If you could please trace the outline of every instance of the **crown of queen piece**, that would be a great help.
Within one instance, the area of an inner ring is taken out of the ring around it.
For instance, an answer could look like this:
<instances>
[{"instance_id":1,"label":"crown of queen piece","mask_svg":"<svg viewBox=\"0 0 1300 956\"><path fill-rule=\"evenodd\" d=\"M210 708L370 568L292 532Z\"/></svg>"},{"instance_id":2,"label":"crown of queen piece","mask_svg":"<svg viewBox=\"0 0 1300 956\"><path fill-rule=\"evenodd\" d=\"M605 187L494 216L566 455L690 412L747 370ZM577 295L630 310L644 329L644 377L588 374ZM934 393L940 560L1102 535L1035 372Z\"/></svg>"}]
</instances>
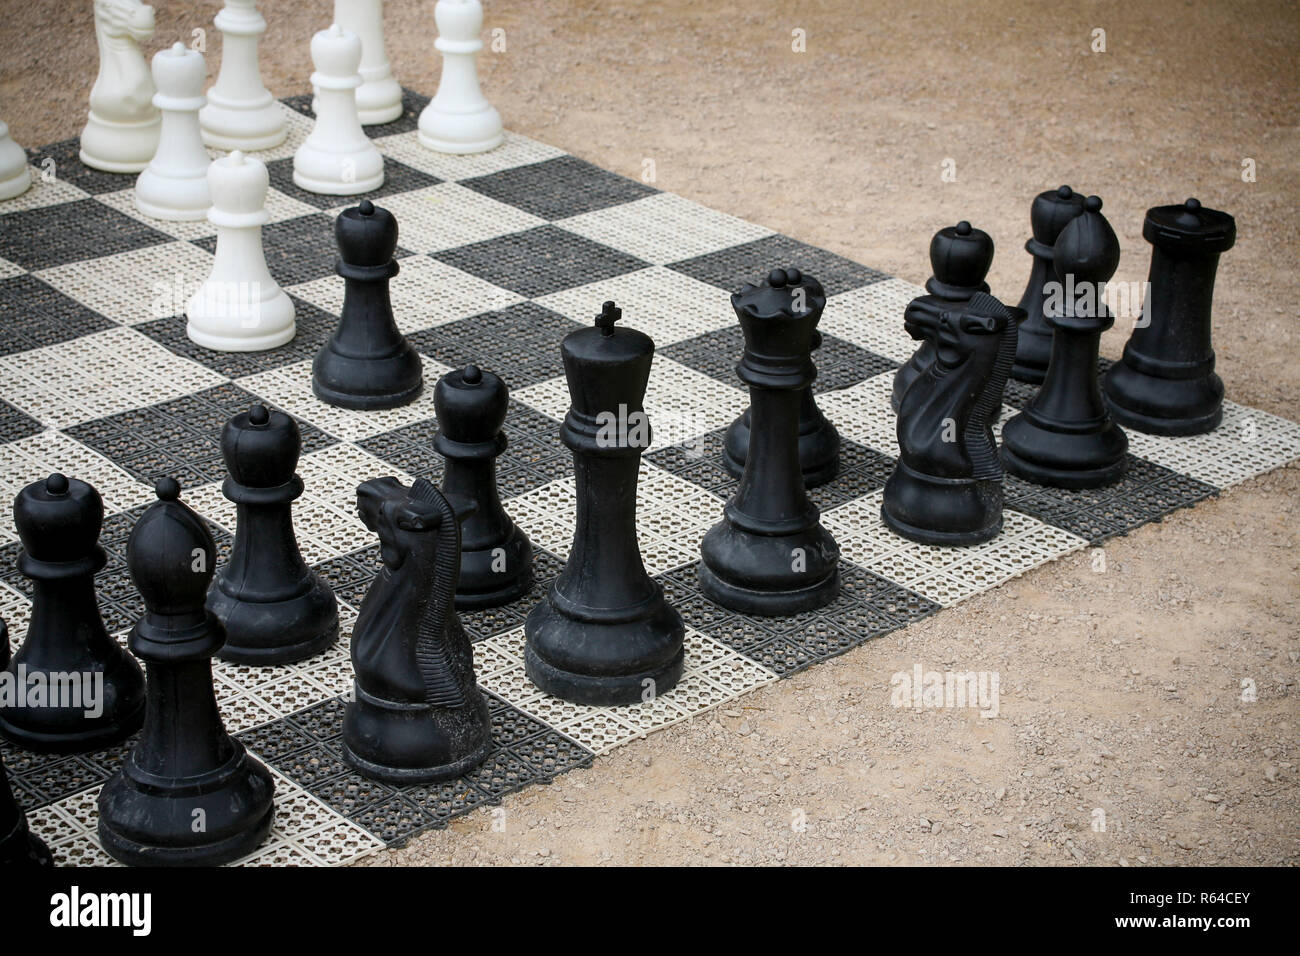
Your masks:
<instances>
[{"instance_id":1,"label":"crown of queen piece","mask_svg":"<svg viewBox=\"0 0 1300 956\"><path fill-rule=\"evenodd\" d=\"M208 168L208 181L214 203L212 211L221 218L222 214L247 219L249 225L262 223L269 217L264 208L269 186L269 175L265 165L259 158L245 155L242 151L236 150L226 156L213 161Z\"/></svg>"},{"instance_id":2,"label":"crown of queen piece","mask_svg":"<svg viewBox=\"0 0 1300 956\"><path fill-rule=\"evenodd\" d=\"M758 368L788 365L792 362L810 366L809 353L814 341L815 329L826 303L823 287L815 278L803 274L798 268L773 269L759 285L747 283L731 297L732 306L740 322L745 339L745 351L741 365Z\"/></svg>"},{"instance_id":3,"label":"crown of queen piece","mask_svg":"<svg viewBox=\"0 0 1300 956\"><path fill-rule=\"evenodd\" d=\"M237 484L258 488L276 488L293 480L300 453L300 429L292 417L278 410L270 410L257 403L248 411L237 414L228 421L222 432L221 449L230 476Z\"/></svg>"},{"instance_id":4,"label":"crown of queen piece","mask_svg":"<svg viewBox=\"0 0 1300 956\"><path fill-rule=\"evenodd\" d=\"M359 72L362 50L360 38L353 32L345 30L335 22L329 28L315 33L311 41L311 57L317 71L310 77L314 86L327 89L343 89L359 87L362 82Z\"/></svg>"},{"instance_id":5,"label":"crown of queen piece","mask_svg":"<svg viewBox=\"0 0 1300 956\"><path fill-rule=\"evenodd\" d=\"M16 497L13 509L13 518L25 552L29 557L40 561L55 562L81 559L98 552L97 542L104 516L103 502L98 492L86 482L55 473L47 478L25 486Z\"/></svg>"},{"instance_id":6,"label":"crown of queen piece","mask_svg":"<svg viewBox=\"0 0 1300 956\"><path fill-rule=\"evenodd\" d=\"M374 204L369 200L362 200L357 206L346 209L336 218L335 233L341 265L367 268L385 267L392 263L398 240L398 222L391 212ZM396 274L397 269L393 268L388 276Z\"/></svg>"}]
</instances>

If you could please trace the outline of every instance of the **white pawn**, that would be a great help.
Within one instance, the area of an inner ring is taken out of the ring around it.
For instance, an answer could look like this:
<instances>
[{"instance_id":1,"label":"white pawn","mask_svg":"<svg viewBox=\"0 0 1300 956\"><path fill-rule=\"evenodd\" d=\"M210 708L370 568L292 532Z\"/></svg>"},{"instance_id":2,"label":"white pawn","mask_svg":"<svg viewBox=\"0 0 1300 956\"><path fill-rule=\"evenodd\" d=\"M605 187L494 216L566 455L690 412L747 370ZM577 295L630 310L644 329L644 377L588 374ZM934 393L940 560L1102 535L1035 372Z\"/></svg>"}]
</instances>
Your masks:
<instances>
[{"instance_id":1,"label":"white pawn","mask_svg":"<svg viewBox=\"0 0 1300 956\"><path fill-rule=\"evenodd\" d=\"M9 126L0 119L0 200L12 198L24 193L31 184L31 176L25 152L9 135Z\"/></svg>"},{"instance_id":2,"label":"white pawn","mask_svg":"<svg viewBox=\"0 0 1300 956\"><path fill-rule=\"evenodd\" d=\"M95 0L93 7L100 58L98 74L91 92L88 121L80 136L80 159L86 166L110 172L139 173L146 167L156 151L160 130L160 113L153 103L154 83L137 43L152 37L154 30L154 9L138 0Z\"/></svg>"},{"instance_id":3,"label":"white pawn","mask_svg":"<svg viewBox=\"0 0 1300 956\"><path fill-rule=\"evenodd\" d=\"M203 55L178 41L172 48L156 53L152 61L153 80L158 90L152 101L162 112L162 128L157 153L137 180L134 194L136 209L148 216L167 221L193 221L205 218L211 203L207 172L210 160L201 136L198 112L206 101L202 91L207 74Z\"/></svg>"},{"instance_id":4,"label":"white pawn","mask_svg":"<svg viewBox=\"0 0 1300 956\"><path fill-rule=\"evenodd\" d=\"M311 55L316 68L310 79L316 91L316 121L311 133L294 154L293 181L299 187L313 193L329 195L351 195L377 190L384 182L383 156L363 131L357 111L356 91L363 81L358 71L362 53L361 42L357 35L335 25L316 33L311 42Z\"/></svg>"},{"instance_id":5,"label":"white pawn","mask_svg":"<svg viewBox=\"0 0 1300 956\"><path fill-rule=\"evenodd\" d=\"M290 341L295 333L294 304L273 279L267 267L262 244L262 227L270 218L264 207L269 185L268 171L261 161L237 151L210 163L207 176L213 202L208 214L209 221L218 228L213 272L187 304L187 333L190 339L204 347L220 351L257 351L276 347Z\"/></svg>"},{"instance_id":6,"label":"white pawn","mask_svg":"<svg viewBox=\"0 0 1300 956\"><path fill-rule=\"evenodd\" d=\"M438 92L420 114L418 137L422 145L439 152L461 154L487 151L500 144L504 137L500 114L482 95L478 77L476 56L482 45L479 35L482 26L483 10L479 0L438 0L434 11L439 34L434 46L443 54L443 65Z\"/></svg>"},{"instance_id":7,"label":"white pawn","mask_svg":"<svg viewBox=\"0 0 1300 956\"><path fill-rule=\"evenodd\" d=\"M403 109L401 87L393 76L387 56L383 28L383 0L334 0L334 22L344 29L356 33L362 43L362 56L359 70L363 83L356 91L357 109L362 125L376 125L390 122L401 116ZM313 101L313 112L317 107Z\"/></svg>"},{"instance_id":8,"label":"white pawn","mask_svg":"<svg viewBox=\"0 0 1300 956\"><path fill-rule=\"evenodd\" d=\"M226 0L213 23L222 33L222 58L217 82L207 93L207 104L200 112L200 123L204 140L208 145L225 150L263 150L273 148L287 137L287 126L283 112L261 80L258 53L259 40L267 28L267 23L255 6L255 0Z\"/></svg>"}]
</instances>

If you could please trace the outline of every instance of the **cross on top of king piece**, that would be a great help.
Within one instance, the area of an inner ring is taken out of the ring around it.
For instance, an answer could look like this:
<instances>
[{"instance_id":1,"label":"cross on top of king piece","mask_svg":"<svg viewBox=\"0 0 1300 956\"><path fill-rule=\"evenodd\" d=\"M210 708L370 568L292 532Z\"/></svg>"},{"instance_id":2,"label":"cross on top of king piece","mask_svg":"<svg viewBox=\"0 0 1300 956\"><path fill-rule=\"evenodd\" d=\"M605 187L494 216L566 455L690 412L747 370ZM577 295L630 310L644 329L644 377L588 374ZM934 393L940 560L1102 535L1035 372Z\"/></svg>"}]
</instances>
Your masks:
<instances>
[{"instance_id":1,"label":"cross on top of king piece","mask_svg":"<svg viewBox=\"0 0 1300 956\"><path fill-rule=\"evenodd\" d=\"M355 686L343 719L342 757L361 774L400 787L460 777L492 751L491 722L459 611L526 602L523 658L528 678L543 692L583 706L636 707L674 690L689 663L684 620L646 568L638 536L637 483L649 430L602 434L602 418L644 412L656 344L612 301L603 302L591 325L571 331L559 346L571 404L557 432L572 454L574 509L568 561L542 594L534 592L534 547L498 494L496 462L508 446L509 382L478 361L446 373L433 386L442 481L373 476L333 507L356 511L378 541L382 560L349 633ZM43 475L20 491L13 509L23 548L17 567L33 583L30 623L5 672L23 685L0 706L0 732L21 749L81 753L141 735L98 799L98 832L105 850L124 863L173 865L230 862L256 849L273 826L272 780L265 766L226 731L213 694L212 657L260 668L279 668L325 653L341 636L336 595L305 562L293 530L302 435L296 418L261 401L229 418L220 439L237 526L229 558L218 571L214 539L174 478L164 477L130 535L126 563L145 606L124 651L105 632L92 581L107 559L98 542L105 511L98 491L76 475ZM1235 243L1235 220L1192 199L1147 210L1142 235L1152 246L1148 310L1116 363L1099 376L1099 337L1113 323L1103 290L1119 263L1119 243L1098 199L1061 185L1032 199L1029 282L1016 307L995 298L985 280L994 258L994 239L965 220L937 231L929 244L932 278L897 318L919 347L893 378L897 449L879 513L890 533L928 545L969 548L1002 532L1005 473L1048 487L1085 490L1119 482L1129 462L1126 428L1157 435L1197 435L1219 425L1223 395L1211 344L1211 295L1219 257ZM160 222L208 221L217 233L210 274L185 305L185 333L202 350L256 352L286 347L296 336L295 304L274 279L261 233L270 220L267 156L284 145L290 126L258 74L258 43L267 26L251 0L229 0L213 22L222 35L220 73L205 94L205 56L178 40L145 62L139 46L154 34L153 9L135 0L98 0L93 13L102 53L78 154L84 166L133 181L136 214ZM743 339L735 370L751 404L728 426L719 462L739 483L699 545L698 588L709 602L741 615L788 617L828 606L841 595L840 549L806 490L834 481L840 469L841 435L814 398L826 289L800 262L771 262L730 297ZM318 401L368 416L418 401L425 389L423 361L394 318L388 284L399 281L397 217L381 206L386 160L365 129L397 121L406 109L385 50L380 0L336 0L333 22L310 35L312 128L292 152L292 186L311 194L360 198L334 220L342 298L337 327L313 360L312 389ZM505 140L500 117L480 92L476 62L483 15L479 0L438 0L434 8L443 71L438 91L418 115L418 144L453 156L492 152ZM0 789L0 856L6 862L49 863L6 782ZM89 674L106 693L106 708L22 707L36 684L52 685L63 673ZM0 200L21 196L32 181L26 157L0 122ZM995 437L1008 380L1038 388Z\"/></svg>"}]
</instances>

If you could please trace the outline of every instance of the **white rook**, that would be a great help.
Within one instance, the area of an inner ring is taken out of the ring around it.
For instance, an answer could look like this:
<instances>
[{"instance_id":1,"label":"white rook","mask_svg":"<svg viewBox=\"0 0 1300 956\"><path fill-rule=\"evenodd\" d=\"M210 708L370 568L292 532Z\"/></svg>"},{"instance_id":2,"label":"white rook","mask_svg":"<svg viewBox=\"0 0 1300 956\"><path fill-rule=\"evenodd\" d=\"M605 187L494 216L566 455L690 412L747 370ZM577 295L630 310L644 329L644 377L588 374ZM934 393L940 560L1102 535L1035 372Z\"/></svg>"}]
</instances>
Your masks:
<instances>
[{"instance_id":1,"label":"white rook","mask_svg":"<svg viewBox=\"0 0 1300 956\"><path fill-rule=\"evenodd\" d=\"M316 68L310 79L316 91L316 121L310 134L294 155L292 181L302 189L323 195L351 195L377 190L384 182L383 156L363 131L357 111L356 91L362 82L358 69L361 58L361 42L357 35L334 24L328 29L316 33L311 42L311 55Z\"/></svg>"},{"instance_id":2,"label":"white rook","mask_svg":"<svg viewBox=\"0 0 1300 956\"><path fill-rule=\"evenodd\" d=\"M137 209L149 217L171 221L191 221L205 218L211 203L206 171L210 162L200 131L198 112L206 101L202 91L206 78L206 69L203 55L179 42L155 55L152 62L153 79L158 91L153 98L153 104L162 111L162 128L157 152L148 166L137 179L134 196Z\"/></svg>"},{"instance_id":3,"label":"white rook","mask_svg":"<svg viewBox=\"0 0 1300 956\"><path fill-rule=\"evenodd\" d=\"M213 23L223 35L220 71L215 85L207 92L207 104L199 114L204 141L211 146L225 150L261 150L273 148L286 138L287 127L281 108L263 84L260 75L258 50L260 38L267 28L267 23L255 6L254 0L226 0Z\"/></svg>"},{"instance_id":4,"label":"white rook","mask_svg":"<svg viewBox=\"0 0 1300 956\"><path fill-rule=\"evenodd\" d=\"M139 173L146 167L156 151L160 129L160 114L152 101L155 90L151 74L138 45L154 33L154 9L138 0L95 0L93 7L99 55L99 70L91 93L88 119L80 138L80 160L89 167L116 173Z\"/></svg>"},{"instance_id":5,"label":"white rook","mask_svg":"<svg viewBox=\"0 0 1300 956\"><path fill-rule=\"evenodd\" d=\"M434 45L443 55L442 73L436 95L420 114L418 138L423 145L438 152L463 154L487 151L500 144L504 136L500 115L481 93L476 58L483 45L479 37L484 13L479 0L438 0L434 11L439 34Z\"/></svg>"},{"instance_id":6,"label":"white rook","mask_svg":"<svg viewBox=\"0 0 1300 956\"><path fill-rule=\"evenodd\" d=\"M261 161L238 150L209 164L208 181L213 203L207 218L218 229L212 274L189 301L186 312L188 337L201 346L220 351L254 351L274 348L291 340L295 333L294 303L279 287L267 268L262 242L262 227L270 218L264 207L269 185L267 169Z\"/></svg>"},{"instance_id":7,"label":"white rook","mask_svg":"<svg viewBox=\"0 0 1300 956\"><path fill-rule=\"evenodd\" d=\"M383 27L383 0L334 0L334 22L344 29L356 33L362 43L362 56L359 70L363 83L356 91L357 108L362 125L375 125L393 121L402 114L402 90L392 73L385 46Z\"/></svg>"}]
</instances>

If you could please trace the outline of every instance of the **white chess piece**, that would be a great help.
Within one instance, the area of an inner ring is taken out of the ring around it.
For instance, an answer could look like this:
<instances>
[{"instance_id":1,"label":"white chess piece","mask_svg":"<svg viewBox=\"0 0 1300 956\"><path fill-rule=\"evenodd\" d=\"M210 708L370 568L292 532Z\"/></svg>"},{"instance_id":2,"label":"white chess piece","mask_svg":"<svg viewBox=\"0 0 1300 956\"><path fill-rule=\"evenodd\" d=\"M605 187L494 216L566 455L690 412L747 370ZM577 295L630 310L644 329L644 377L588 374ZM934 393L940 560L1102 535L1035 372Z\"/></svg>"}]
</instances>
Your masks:
<instances>
[{"instance_id":1,"label":"white chess piece","mask_svg":"<svg viewBox=\"0 0 1300 956\"><path fill-rule=\"evenodd\" d=\"M317 117L311 133L294 154L293 181L299 187L313 193L329 195L352 195L377 190L384 182L383 156L363 131L357 112L356 91L362 82L358 69L362 54L361 41L357 35L334 24L329 29L317 32L311 42L311 54L316 69L310 80L317 91Z\"/></svg>"},{"instance_id":2,"label":"white chess piece","mask_svg":"<svg viewBox=\"0 0 1300 956\"><path fill-rule=\"evenodd\" d=\"M359 71L363 82L356 92L358 114L362 125L376 125L391 122L402 115L402 89L392 74L386 51L383 29L383 0L334 0L334 22L346 30L356 33L362 42L362 56ZM313 101L313 112L317 107Z\"/></svg>"},{"instance_id":3,"label":"white chess piece","mask_svg":"<svg viewBox=\"0 0 1300 956\"><path fill-rule=\"evenodd\" d=\"M154 30L154 9L138 0L95 0L93 7L99 53L99 70L91 92L89 116L80 138L80 159L86 166L110 172L138 173L146 167L156 151L160 130L160 115L152 100L155 91L153 81L137 43L152 37Z\"/></svg>"},{"instance_id":4,"label":"white chess piece","mask_svg":"<svg viewBox=\"0 0 1300 956\"><path fill-rule=\"evenodd\" d=\"M434 11L439 34L434 46L443 54L443 66L437 93L420 114L418 137L422 145L439 152L461 154L487 151L500 144L504 137L500 114L482 95L478 77L476 57L483 44L478 36L482 26L483 10L479 0L438 0Z\"/></svg>"},{"instance_id":5,"label":"white chess piece","mask_svg":"<svg viewBox=\"0 0 1300 956\"><path fill-rule=\"evenodd\" d=\"M137 180L134 194L136 209L148 216L167 221L191 221L205 219L211 203L207 172L210 160L201 136L197 111L206 103L202 90L207 76L203 55L178 41L172 48L158 52L152 59L153 80L158 89L152 101L162 112L162 130L156 155Z\"/></svg>"},{"instance_id":6,"label":"white chess piece","mask_svg":"<svg viewBox=\"0 0 1300 956\"><path fill-rule=\"evenodd\" d=\"M259 40L267 28L267 23L255 6L255 0L226 0L213 23L222 34L222 58L217 81L207 94L207 104L200 112L200 123L204 140L208 145L225 150L261 150L273 148L287 137L287 126L282 109L262 83L258 57Z\"/></svg>"},{"instance_id":7,"label":"white chess piece","mask_svg":"<svg viewBox=\"0 0 1300 956\"><path fill-rule=\"evenodd\" d=\"M31 175L25 151L10 137L7 123L0 119L0 200L12 198L24 193L31 186Z\"/></svg>"},{"instance_id":8,"label":"white chess piece","mask_svg":"<svg viewBox=\"0 0 1300 956\"><path fill-rule=\"evenodd\" d=\"M207 218L218 230L212 273L186 305L188 338L204 347L220 351L257 351L276 347L290 341L296 332L294 304L273 279L266 264L262 243L262 227L270 218L264 206L269 186L268 170L261 161L237 150L209 164L208 181L213 203Z\"/></svg>"}]
</instances>

